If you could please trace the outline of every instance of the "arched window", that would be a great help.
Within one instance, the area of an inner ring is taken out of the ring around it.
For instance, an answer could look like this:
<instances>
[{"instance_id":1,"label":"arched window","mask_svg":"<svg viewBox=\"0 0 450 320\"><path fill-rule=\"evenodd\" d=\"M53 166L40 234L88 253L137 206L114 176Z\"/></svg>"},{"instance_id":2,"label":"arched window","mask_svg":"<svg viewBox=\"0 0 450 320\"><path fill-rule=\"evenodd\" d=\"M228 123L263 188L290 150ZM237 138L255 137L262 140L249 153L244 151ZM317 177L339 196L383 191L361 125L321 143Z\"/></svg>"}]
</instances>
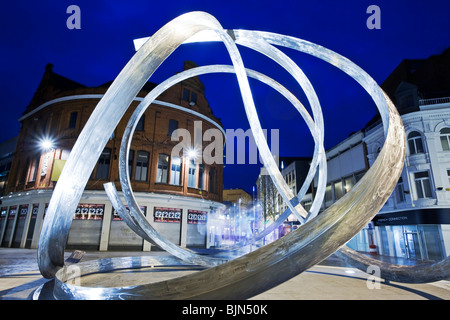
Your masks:
<instances>
[{"instance_id":1,"label":"arched window","mask_svg":"<svg viewBox=\"0 0 450 320\"><path fill-rule=\"evenodd\" d=\"M446 151L450 150L450 128L446 127L447 128L442 128L440 131L440 139L442 147L443 150Z\"/></svg>"},{"instance_id":2,"label":"arched window","mask_svg":"<svg viewBox=\"0 0 450 320\"><path fill-rule=\"evenodd\" d=\"M415 131L412 132L408 134L408 142L409 150L411 155L413 154L422 153L424 152L422 138L420 133Z\"/></svg>"}]
</instances>

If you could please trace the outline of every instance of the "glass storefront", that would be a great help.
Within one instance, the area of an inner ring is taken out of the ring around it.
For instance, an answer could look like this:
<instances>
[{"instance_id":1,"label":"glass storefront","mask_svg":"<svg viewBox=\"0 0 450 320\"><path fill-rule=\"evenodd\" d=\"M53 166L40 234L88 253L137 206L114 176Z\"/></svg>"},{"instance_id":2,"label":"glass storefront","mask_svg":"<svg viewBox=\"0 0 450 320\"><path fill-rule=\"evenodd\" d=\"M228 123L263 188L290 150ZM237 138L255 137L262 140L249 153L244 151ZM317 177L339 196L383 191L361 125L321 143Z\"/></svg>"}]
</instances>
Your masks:
<instances>
[{"instance_id":1,"label":"glass storefront","mask_svg":"<svg viewBox=\"0 0 450 320\"><path fill-rule=\"evenodd\" d=\"M379 239L381 243L378 244L379 250L379 254L383 255L416 260L433 260L438 261L445 258L445 254L442 242L441 231L440 225L397 225L393 226L382 226L376 227L379 235Z\"/></svg>"}]
</instances>

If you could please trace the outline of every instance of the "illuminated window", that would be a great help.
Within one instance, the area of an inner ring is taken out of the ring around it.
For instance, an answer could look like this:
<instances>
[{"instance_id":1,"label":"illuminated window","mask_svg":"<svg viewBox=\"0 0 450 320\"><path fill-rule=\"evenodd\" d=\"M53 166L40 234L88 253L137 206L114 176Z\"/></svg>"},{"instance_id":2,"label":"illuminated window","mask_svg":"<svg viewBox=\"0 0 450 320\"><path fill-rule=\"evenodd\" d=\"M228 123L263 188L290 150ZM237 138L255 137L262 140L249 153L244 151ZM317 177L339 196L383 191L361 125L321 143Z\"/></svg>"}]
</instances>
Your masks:
<instances>
[{"instance_id":1,"label":"illuminated window","mask_svg":"<svg viewBox=\"0 0 450 320\"><path fill-rule=\"evenodd\" d=\"M168 175L169 159L169 155L165 154L159 154L158 161L156 182L161 183L168 183Z\"/></svg>"},{"instance_id":2,"label":"illuminated window","mask_svg":"<svg viewBox=\"0 0 450 320\"><path fill-rule=\"evenodd\" d=\"M171 167L170 180L170 184L176 185L180 185L181 178L181 158L179 157L176 156L172 157Z\"/></svg>"},{"instance_id":3,"label":"illuminated window","mask_svg":"<svg viewBox=\"0 0 450 320\"><path fill-rule=\"evenodd\" d=\"M149 152L141 150L137 152L136 162L135 173L135 180L140 181L147 181L149 164Z\"/></svg>"},{"instance_id":4,"label":"illuminated window","mask_svg":"<svg viewBox=\"0 0 450 320\"><path fill-rule=\"evenodd\" d=\"M188 187L195 188L196 186L196 178L195 180L196 174L196 168L197 166L194 162L194 160L190 160L189 162L188 183Z\"/></svg>"}]
</instances>

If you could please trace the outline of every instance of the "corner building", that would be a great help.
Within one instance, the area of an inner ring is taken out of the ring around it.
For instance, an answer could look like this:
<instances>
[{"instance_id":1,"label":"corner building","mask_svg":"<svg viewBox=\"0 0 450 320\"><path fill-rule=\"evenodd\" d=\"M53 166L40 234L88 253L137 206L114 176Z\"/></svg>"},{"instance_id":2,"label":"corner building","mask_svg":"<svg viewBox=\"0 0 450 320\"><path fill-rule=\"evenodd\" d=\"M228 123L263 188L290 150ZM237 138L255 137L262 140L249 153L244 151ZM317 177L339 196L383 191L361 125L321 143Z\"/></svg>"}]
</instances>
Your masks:
<instances>
[{"instance_id":1,"label":"corner building","mask_svg":"<svg viewBox=\"0 0 450 320\"><path fill-rule=\"evenodd\" d=\"M198 153L211 144L221 153L225 134L219 119L214 116L204 95L204 84L196 77L175 85L161 94L147 110L137 124L130 149L128 167L131 185L136 199L151 225L173 243L186 247L205 247L207 242L207 223L209 213L222 208L223 168L221 163L206 164L188 157L172 155L172 149L181 141L172 141L172 133L177 129L187 129L192 138L195 134L201 137L206 130L214 129L223 136L215 141L201 142L202 146L196 145ZM34 96L20 119L21 126L14 158L11 165L7 187L1 199L0 235L1 246L6 247L36 248L45 213L55 184L77 138L94 109L112 82L95 87L87 87L53 72L53 66L49 64ZM104 149L91 175L74 216L66 245L67 249L104 250L152 250L152 245L135 234L117 214L105 194L103 184L112 181L121 195L118 164L122 135L130 117L139 103L156 85L148 82L129 107ZM186 61L183 69L194 67L195 63Z\"/></svg>"}]
</instances>

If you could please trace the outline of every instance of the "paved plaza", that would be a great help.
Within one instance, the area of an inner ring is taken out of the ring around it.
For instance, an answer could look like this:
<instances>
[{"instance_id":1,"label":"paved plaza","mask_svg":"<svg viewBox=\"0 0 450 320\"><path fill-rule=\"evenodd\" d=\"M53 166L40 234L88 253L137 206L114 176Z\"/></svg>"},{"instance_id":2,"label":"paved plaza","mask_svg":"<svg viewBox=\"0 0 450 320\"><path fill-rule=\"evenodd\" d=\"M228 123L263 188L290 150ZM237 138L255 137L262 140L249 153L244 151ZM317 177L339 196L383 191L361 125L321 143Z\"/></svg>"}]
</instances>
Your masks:
<instances>
[{"instance_id":1,"label":"paved plaza","mask_svg":"<svg viewBox=\"0 0 450 320\"><path fill-rule=\"evenodd\" d=\"M387 283L357 269L345 266L339 258L332 256L321 263L311 268L299 275L271 289L252 298L251 300L383 300L450 300L450 281L441 281L423 284L408 284L392 282ZM37 251L33 249L0 248L0 300L30 300L37 289L50 280L43 278L39 272L36 260ZM87 251L81 261L103 258L126 256L149 255L163 255L168 253L155 251L149 252L109 252ZM94 275L89 279L90 283L101 283L115 276L114 281L134 281L132 277L135 273L127 271L121 271L108 276L102 275ZM164 269L149 275L149 279L156 281L179 276L179 270ZM66 259L73 253L67 250ZM189 271L180 271L184 274Z\"/></svg>"}]
</instances>

